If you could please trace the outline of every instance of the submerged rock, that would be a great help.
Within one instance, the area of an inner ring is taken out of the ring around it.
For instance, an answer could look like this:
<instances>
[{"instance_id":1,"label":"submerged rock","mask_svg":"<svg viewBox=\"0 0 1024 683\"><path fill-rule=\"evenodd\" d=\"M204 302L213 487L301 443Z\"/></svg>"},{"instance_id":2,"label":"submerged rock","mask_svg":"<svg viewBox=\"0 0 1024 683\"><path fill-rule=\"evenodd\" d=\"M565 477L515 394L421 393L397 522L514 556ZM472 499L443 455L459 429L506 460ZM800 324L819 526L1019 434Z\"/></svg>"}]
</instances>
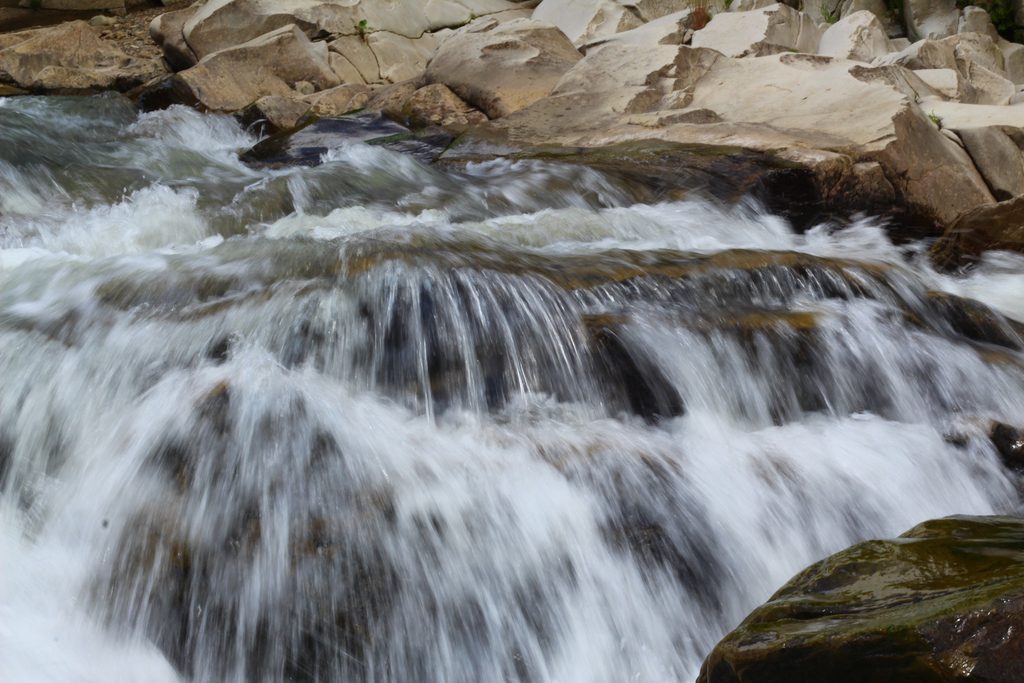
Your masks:
<instances>
[{"instance_id":1,"label":"submerged rock","mask_svg":"<svg viewBox=\"0 0 1024 683\"><path fill-rule=\"evenodd\" d=\"M944 683L969 679L994 683L1018 683L1024 679L1024 575L1024 520L1004 517L954 517L923 523L895 540L863 542L824 560L801 572L716 646L703 665L698 683L791 683L795 681L828 681L832 683L863 683L867 681L900 681L906 683Z\"/></svg>"},{"instance_id":2,"label":"submerged rock","mask_svg":"<svg viewBox=\"0 0 1024 683\"><path fill-rule=\"evenodd\" d=\"M947 268L956 267L974 262L986 250L1002 250L1024 252L1024 196L1020 196L992 205L982 206L966 213L950 226L932 248L932 256L937 265Z\"/></svg>"}]
</instances>

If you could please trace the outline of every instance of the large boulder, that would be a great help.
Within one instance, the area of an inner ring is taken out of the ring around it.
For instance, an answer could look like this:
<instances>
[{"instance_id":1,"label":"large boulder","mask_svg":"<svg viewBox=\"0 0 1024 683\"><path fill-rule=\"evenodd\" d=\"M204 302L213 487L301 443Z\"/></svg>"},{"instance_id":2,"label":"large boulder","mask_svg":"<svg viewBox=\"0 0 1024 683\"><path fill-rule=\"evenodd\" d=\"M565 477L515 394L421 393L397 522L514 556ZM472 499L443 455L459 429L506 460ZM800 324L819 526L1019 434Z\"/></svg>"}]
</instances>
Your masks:
<instances>
[{"instance_id":1,"label":"large boulder","mask_svg":"<svg viewBox=\"0 0 1024 683\"><path fill-rule=\"evenodd\" d=\"M973 680L989 683L1018 683L1024 679L1024 551L1024 519L992 517L955 517L923 523L893 541L866 541L823 560L797 575L716 646L705 662L697 683L791 683L795 681L828 681L832 683L863 683L867 681L900 681L919 683L950 683Z\"/></svg>"},{"instance_id":2,"label":"large boulder","mask_svg":"<svg viewBox=\"0 0 1024 683\"><path fill-rule=\"evenodd\" d=\"M958 26L958 33L975 33L985 35L992 39L1002 53L1008 78L1015 83L1024 83L1024 45L1008 41L1000 36L988 13L984 8L973 6L963 8Z\"/></svg>"},{"instance_id":3,"label":"large boulder","mask_svg":"<svg viewBox=\"0 0 1024 683\"><path fill-rule=\"evenodd\" d=\"M1024 195L1024 152L1016 141L1000 127L987 127L983 128L968 128L956 131L963 142L966 150L988 185L996 199L1001 201ZM1016 132L1017 137L1024 142L1024 136Z\"/></svg>"},{"instance_id":4,"label":"large boulder","mask_svg":"<svg viewBox=\"0 0 1024 683\"><path fill-rule=\"evenodd\" d=\"M312 113L320 117L339 116L363 108L370 99L371 91L368 86L361 84L345 84L318 92L304 98L311 106Z\"/></svg>"},{"instance_id":5,"label":"large boulder","mask_svg":"<svg viewBox=\"0 0 1024 683\"><path fill-rule=\"evenodd\" d=\"M822 33L811 17L784 4L775 4L764 8L747 12L729 12L716 14L706 26L694 34L691 44L695 47L711 48L731 57L761 56L786 52L815 53Z\"/></svg>"},{"instance_id":6,"label":"large boulder","mask_svg":"<svg viewBox=\"0 0 1024 683\"><path fill-rule=\"evenodd\" d=\"M847 15L829 27L822 35L818 50L818 54L844 59L866 62L885 55L893 51L884 27L877 17L871 12L864 10Z\"/></svg>"},{"instance_id":7,"label":"large boulder","mask_svg":"<svg viewBox=\"0 0 1024 683\"><path fill-rule=\"evenodd\" d=\"M198 59L185 40L183 30L184 24L197 12L197 5L165 13L154 18L150 24L149 29L150 36L157 45L161 47L165 61L173 71L179 71L189 68L197 63Z\"/></svg>"},{"instance_id":8,"label":"large boulder","mask_svg":"<svg viewBox=\"0 0 1024 683\"><path fill-rule=\"evenodd\" d=\"M581 55L563 33L555 27L533 19L518 19L503 24L488 17L474 22L451 35L442 43L426 68L425 77L428 83L443 83L466 102L482 111L490 118L499 118L521 109L546 96L562 76L581 59Z\"/></svg>"},{"instance_id":9,"label":"large boulder","mask_svg":"<svg viewBox=\"0 0 1024 683\"><path fill-rule=\"evenodd\" d=\"M946 42L932 39L922 39L899 51L880 57L873 61L873 65L880 66L899 65L911 70L924 69L957 69L957 61L954 46Z\"/></svg>"},{"instance_id":10,"label":"large boulder","mask_svg":"<svg viewBox=\"0 0 1024 683\"><path fill-rule=\"evenodd\" d=\"M306 81L321 89L339 85L339 79L329 65L327 45L322 42L312 43L296 25L279 28L241 45L208 55L195 66L179 73L174 77L184 84L203 108L213 111L237 111L268 95L290 96L295 94L294 87L297 82Z\"/></svg>"},{"instance_id":11,"label":"large boulder","mask_svg":"<svg viewBox=\"0 0 1024 683\"><path fill-rule=\"evenodd\" d=\"M467 104L446 86L439 84L432 84L416 90L404 104L402 118L414 127L440 126L450 130L463 130L471 126L485 122L487 118L483 113Z\"/></svg>"},{"instance_id":12,"label":"large boulder","mask_svg":"<svg viewBox=\"0 0 1024 683\"><path fill-rule=\"evenodd\" d=\"M646 140L691 144L736 146L778 154L811 170L820 179L823 196L850 182L859 187L864 183L852 177L856 163L878 163L883 173L864 176L885 185L912 214L944 226L969 209L995 200L960 144L946 137L917 103L923 82L911 83L912 74L899 67L872 67L814 55L786 54L733 60L710 48L630 44L611 41L591 51L560 80L549 96L520 111L484 127L473 135L494 138L506 145L561 145L571 147L593 147Z\"/></svg>"},{"instance_id":13,"label":"large boulder","mask_svg":"<svg viewBox=\"0 0 1024 683\"><path fill-rule=\"evenodd\" d=\"M286 25L296 25L312 37L324 34L335 36L345 35L366 38L378 32L390 33L416 40L428 32L464 25L478 16L517 9L518 5L504 0L433 0L429 3L418 0L395 0L388 2L373 0L348 0L344 2L333 2L329 0L208 0L185 25L184 34L189 45L200 58L218 50L242 43Z\"/></svg>"},{"instance_id":14,"label":"large boulder","mask_svg":"<svg viewBox=\"0 0 1024 683\"><path fill-rule=\"evenodd\" d=\"M964 214L946 230L945 234L932 247L932 259L939 267L948 268L969 264L974 261L986 251L993 250L1013 251L1024 254L1024 195L994 205L982 206Z\"/></svg>"},{"instance_id":15,"label":"large boulder","mask_svg":"<svg viewBox=\"0 0 1024 683\"><path fill-rule=\"evenodd\" d=\"M156 61L144 61L131 58L113 44L103 39L85 21L73 21L49 28L36 29L12 34L0 35L0 82L6 81L35 92L76 94L108 89L129 90L158 75L164 70Z\"/></svg>"},{"instance_id":16,"label":"large boulder","mask_svg":"<svg viewBox=\"0 0 1024 683\"><path fill-rule=\"evenodd\" d=\"M955 0L904 0L903 9L908 36L913 40L930 38L939 39L954 35L957 31L960 15Z\"/></svg>"},{"instance_id":17,"label":"large boulder","mask_svg":"<svg viewBox=\"0 0 1024 683\"><path fill-rule=\"evenodd\" d=\"M618 33L608 38L592 42L581 48L585 51L609 42L630 43L640 45L681 45L689 42L693 34L693 28L695 24L695 13L688 9L667 15L646 23L636 28Z\"/></svg>"},{"instance_id":18,"label":"large boulder","mask_svg":"<svg viewBox=\"0 0 1024 683\"><path fill-rule=\"evenodd\" d=\"M557 26L577 46L608 38L617 33L633 29L666 15L689 9L692 3L687 0L543 0L534 11L532 18Z\"/></svg>"}]
</instances>

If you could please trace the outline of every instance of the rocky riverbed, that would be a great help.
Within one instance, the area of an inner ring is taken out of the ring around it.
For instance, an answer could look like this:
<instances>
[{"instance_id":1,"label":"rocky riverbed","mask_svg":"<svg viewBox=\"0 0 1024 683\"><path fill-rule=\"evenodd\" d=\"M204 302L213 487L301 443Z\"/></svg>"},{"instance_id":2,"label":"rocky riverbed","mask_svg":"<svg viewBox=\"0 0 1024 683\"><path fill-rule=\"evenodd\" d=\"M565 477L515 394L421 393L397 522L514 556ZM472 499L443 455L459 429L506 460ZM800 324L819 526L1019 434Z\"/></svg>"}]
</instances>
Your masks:
<instances>
[{"instance_id":1,"label":"rocky riverbed","mask_svg":"<svg viewBox=\"0 0 1024 683\"><path fill-rule=\"evenodd\" d=\"M597 0L209 0L169 7L109 0L46 0L0 9L0 540L15 569L0 579L0 653L0 680L314 681L593 681L1018 683L1024 676L1024 533L1018 516L1024 508L1024 13L1020 0L799 1ZM50 663L50 642L70 643Z\"/></svg>"}]
</instances>

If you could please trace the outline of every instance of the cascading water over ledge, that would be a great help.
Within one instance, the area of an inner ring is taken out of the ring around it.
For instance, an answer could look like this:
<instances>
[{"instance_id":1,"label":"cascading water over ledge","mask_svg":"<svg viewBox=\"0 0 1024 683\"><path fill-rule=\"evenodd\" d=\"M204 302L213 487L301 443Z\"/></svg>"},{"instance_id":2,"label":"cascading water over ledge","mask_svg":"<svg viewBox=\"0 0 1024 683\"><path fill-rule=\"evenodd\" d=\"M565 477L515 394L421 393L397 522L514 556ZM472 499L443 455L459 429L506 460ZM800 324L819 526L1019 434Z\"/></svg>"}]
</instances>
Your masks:
<instances>
[{"instance_id":1,"label":"cascading water over ledge","mask_svg":"<svg viewBox=\"0 0 1024 683\"><path fill-rule=\"evenodd\" d=\"M446 170L360 143L332 149L315 168L258 169L237 160L253 141L229 120L175 108L139 117L108 98L0 100L0 122L13 142L0 145L0 643L0 680L375 681L692 681L713 643L797 569L859 539L893 534L942 514L1019 511L1016 476L1001 464L985 432L988 420L1024 425L1024 390L1019 263L994 258L967 277L941 276L887 241L883 227L868 220L795 234L784 221L748 205L726 206L696 197L644 205L606 174L553 161L495 161Z\"/></svg>"}]
</instances>

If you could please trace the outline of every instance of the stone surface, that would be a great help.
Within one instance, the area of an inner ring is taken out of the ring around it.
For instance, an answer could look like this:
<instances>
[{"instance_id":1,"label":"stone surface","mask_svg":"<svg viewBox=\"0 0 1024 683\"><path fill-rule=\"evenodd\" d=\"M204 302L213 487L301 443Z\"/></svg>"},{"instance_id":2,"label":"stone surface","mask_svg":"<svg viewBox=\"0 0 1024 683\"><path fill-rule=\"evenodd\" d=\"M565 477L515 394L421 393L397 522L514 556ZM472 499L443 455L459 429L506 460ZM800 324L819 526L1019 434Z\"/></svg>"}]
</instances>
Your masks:
<instances>
[{"instance_id":1,"label":"stone surface","mask_svg":"<svg viewBox=\"0 0 1024 683\"><path fill-rule=\"evenodd\" d=\"M913 40L930 38L939 39L954 35L957 31L959 20L959 11L954 0L904 0L903 8L908 36Z\"/></svg>"},{"instance_id":2,"label":"stone surface","mask_svg":"<svg viewBox=\"0 0 1024 683\"><path fill-rule=\"evenodd\" d=\"M1024 253L1024 197L1018 197L992 205L981 206L965 213L949 227L932 248L932 257L937 266L944 268L957 267L972 263L987 250L1003 250Z\"/></svg>"},{"instance_id":3,"label":"stone surface","mask_svg":"<svg viewBox=\"0 0 1024 683\"><path fill-rule=\"evenodd\" d=\"M913 73L924 82L936 93L948 100L960 100L963 94L966 83L957 70L949 68L942 69L921 69Z\"/></svg>"},{"instance_id":4,"label":"stone surface","mask_svg":"<svg viewBox=\"0 0 1024 683\"><path fill-rule=\"evenodd\" d=\"M821 561L797 575L716 646L704 663L697 683L756 683L902 681L918 683L951 683L970 679L993 683L1015 683L1024 679L1024 559L1024 521L1016 518L954 517L921 524L894 541L866 541Z\"/></svg>"},{"instance_id":5,"label":"stone surface","mask_svg":"<svg viewBox=\"0 0 1024 683\"><path fill-rule=\"evenodd\" d=\"M598 40L605 39L617 33L640 27L644 22L626 4L611 0L543 0L534 11L533 18L557 27L577 46ZM685 6L681 2L679 10Z\"/></svg>"},{"instance_id":6,"label":"stone surface","mask_svg":"<svg viewBox=\"0 0 1024 683\"><path fill-rule=\"evenodd\" d=\"M172 71L179 71L189 68L199 61L185 40L183 32L184 25L194 14L197 8L193 7L168 12L153 19L149 28L150 36L161 48L165 60Z\"/></svg>"},{"instance_id":7,"label":"stone surface","mask_svg":"<svg viewBox=\"0 0 1024 683\"><path fill-rule=\"evenodd\" d=\"M860 162L878 162L887 181L912 215L946 226L964 211L995 200L962 147L948 139L929 120L906 71L896 67L873 68L814 55L786 54L754 58L730 59L711 49L680 46L644 46L611 42L589 53L560 80L551 95L504 119L491 122L472 135L514 145L537 144L595 147L628 141L655 140L688 144L725 145L773 152L816 173L824 185L834 186ZM928 87L918 80L920 90Z\"/></svg>"},{"instance_id":8,"label":"stone surface","mask_svg":"<svg viewBox=\"0 0 1024 683\"><path fill-rule=\"evenodd\" d=\"M609 38L618 33L634 29L664 16L688 10L692 4L687 0L543 0L534 11L532 18L554 25L567 35L572 42L578 46Z\"/></svg>"},{"instance_id":9,"label":"stone surface","mask_svg":"<svg viewBox=\"0 0 1024 683\"><path fill-rule=\"evenodd\" d=\"M239 118L243 125L256 130L257 134L262 135L271 134L295 128L311 110L309 103L295 96L270 95L259 99L240 113Z\"/></svg>"},{"instance_id":10,"label":"stone surface","mask_svg":"<svg viewBox=\"0 0 1024 683\"><path fill-rule=\"evenodd\" d=\"M875 15L871 12L864 10L847 15L831 26L822 34L818 50L818 54L844 59L866 62L885 55L893 51L884 27Z\"/></svg>"},{"instance_id":11,"label":"stone surface","mask_svg":"<svg viewBox=\"0 0 1024 683\"><path fill-rule=\"evenodd\" d=\"M266 95L291 95L294 84L300 81L308 81L320 89L332 87L339 84L338 78L329 65L327 45L321 42L311 43L296 25L280 28L237 47L226 49L205 57L195 66L175 75L193 94L202 107L214 111L238 111Z\"/></svg>"},{"instance_id":12,"label":"stone surface","mask_svg":"<svg viewBox=\"0 0 1024 683\"><path fill-rule=\"evenodd\" d=\"M634 29L618 33L611 37L587 43L582 49L584 52L609 42L630 43L640 45L680 45L688 43L693 34L693 14L690 9L667 15L646 23Z\"/></svg>"},{"instance_id":13,"label":"stone surface","mask_svg":"<svg viewBox=\"0 0 1024 683\"><path fill-rule=\"evenodd\" d=\"M966 61L961 63L960 72L963 76L966 84L965 92L960 101L982 105L1007 105L1016 92L1017 88L1012 82L1000 75L974 62Z\"/></svg>"},{"instance_id":14,"label":"stone surface","mask_svg":"<svg viewBox=\"0 0 1024 683\"><path fill-rule=\"evenodd\" d=\"M304 98L310 105L312 113L320 117L339 116L363 108L369 100L372 91L368 86L361 84L345 84L319 92Z\"/></svg>"},{"instance_id":15,"label":"stone surface","mask_svg":"<svg viewBox=\"0 0 1024 683\"><path fill-rule=\"evenodd\" d=\"M380 32L392 33L410 39L420 38L423 34L445 28L462 26L478 16L518 9L518 4L501 0L434 0L428 3L417 0L349 0L345 2L333 2L329 0L208 0L186 25L184 31L188 43L200 58L218 50L245 42L274 29L294 24L312 36L322 34L345 35L368 38Z\"/></svg>"},{"instance_id":16,"label":"stone surface","mask_svg":"<svg viewBox=\"0 0 1024 683\"><path fill-rule=\"evenodd\" d=\"M716 14L705 28L695 32L691 44L695 47L711 48L731 57L761 56L793 51L807 53L816 53L821 34L820 30L809 16L782 4L775 4L764 8L747 12L732 12Z\"/></svg>"},{"instance_id":17,"label":"stone surface","mask_svg":"<svg viewBox=\"0 0 1024 683\"><path fill-rule=\"evenodd\" d=\"M405 105L416 91L426 84L420 79L414 79L407 81L376 88L369 97L365 105L365 109L370 112L376 112L396 121L402 121L404 116Z\"/></svg>"},{"instance_id":18,"label":"stone surface","mask_svg":"<svg viewBox=\"0 0 1024 683\"><path fill-rule=\"evenodd\" d=\"M403 118L414 128L434 125L457 131L487 121L487 117L481 112L468 105L446 86L439 84L431 84L417 90L406 102L403 108Z\"/></svg>"},{"instance_id":19,"label":"stone surface","mask_svg":"<svg viewBox=\"0 0 1024 683\"><path fill-rule=\"evenodd\" d=\"M392 33L377 32L370 34L367 40L368 46L373 55L378 66L380 77L377 82L386 82L395 83L420 76L426 67L427 63L437 48L439 41L433 34L426 34L416 39L412 39Z\"/></svg>"},{"instance_id":20,"label":"stone surface","mask_svg":"<svg viewBox=\"0 0 1024 683\"><path fill-rule=\"evenodd\" d=\"M997 200L1005 200L1024 194L1024 154L1011 137L998 127L966 128L957 131L968 153Z\"/></svg>"},{"instance_id":21,"label":"stone surface","mask_svg":"<svg viewBox=\"0 0 1024 683\"><path fill-rule=\"evenodd\" d=\"M972 63L982 67L1000 76L1005 76L1005 58L995 41L989 36L977 33L966 33L948 37L942 41L952 47L958 67L966 76L966 65Z\"/></svg>"},{"instance_id":22,"label":"stone surface","mask_svg":"<svg viewBox=\"0 0 1024 683\"><path fill-rule=\"evenodd\" d=\"M1009 128L1024 128L1024 103L1007 106L999 106L951 102L935 101L922 102L921 106L941 119L944 127L958 130L968 128L992 126L1003 126Z\"/></svg>"},{"instance_id":23,"label":"stone surface","mask_svg":"<svg viewBox=\"0 0 1024 683\"><path fill-rule=\"evenodd\" d=\"M899 51L879 58L872 62L876 66L897 65L913 70L920 69L958 69L954 46L946 42L929 39L922 39Z\"/></svg>"},{"instance_id":24,"label":"stone surface","mask_svg":"<svg viewBox=\"0 0 1024 683\"><path fill-rule=\"evenodd\" d=\"M55 93L77 94L107 89L127 90L140 85L158 75L163 70L161 65L131 58L111 43L102 39L86 21L73 21L49 28L35 29L18 33L0 35L0 79L31 91Z\"/></svg>"},{"instance_id":25,"label":"stone surface","mask_svg":"<svg viewBox=\"0 0 1024 683\"><path fill-rule=\"evenodd\" d=\"M498 118L518 110L546 96L558 81L582 56L562 32L553 26L534 20L515 20L502 24L493 19L483 19L474 22L454 33L443 41L426 69L425 76L429 83L442 83L468 103L484 112L490 118Z\"/></svg>"}]
</instances>

